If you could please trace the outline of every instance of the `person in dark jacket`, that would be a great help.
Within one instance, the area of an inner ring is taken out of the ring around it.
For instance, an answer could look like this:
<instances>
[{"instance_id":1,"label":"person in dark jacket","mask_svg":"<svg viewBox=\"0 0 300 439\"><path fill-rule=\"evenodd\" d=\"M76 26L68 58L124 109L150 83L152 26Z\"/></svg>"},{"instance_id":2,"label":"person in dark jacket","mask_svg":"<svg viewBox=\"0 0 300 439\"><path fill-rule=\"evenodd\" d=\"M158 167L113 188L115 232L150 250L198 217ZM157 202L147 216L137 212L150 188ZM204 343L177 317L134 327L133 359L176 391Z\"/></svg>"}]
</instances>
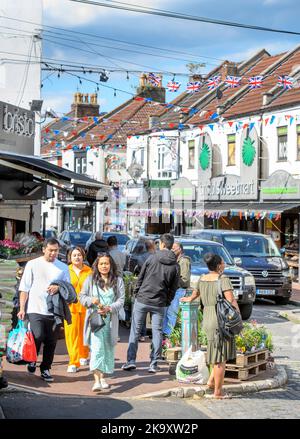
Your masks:
<instances>
[{"instance_id":1,"label":"person in dark jacket","mask_svg":"<svg viewBox=\"0 0 300 439\"><path fill-rule=\"evenodd\" d=\"M127 371L136 369L135 363L138 345L138 341L147 313L150 312L152 316L152 348L150 356L150 366L148 370L149 374L158 372L157 363L161 355L162 339L162 326L164 317L165 309L172 301L178 287L179 277L179 269L174 252L171 251L174 241L174 237L169 234L165 234L160 237L159 251L150 256L144 264L140 273L134 293L136 297L133 310L128 350L127 351L127 362L121 368Z\"/></svg>"},{"instance_id":2,"label":"person in dark jacket","mask_svg":"<svg viewBox=\"0 0 300 439\"><path fill-rule=\"evenodd\" d=\"M108 252L108 245L106 241L102 238L102 236L101 232L97 232L95 235L95 240L90 244L87 255L87 260L91 267L96 259L99 253L104 253Z\"/></svg>"}]
</instances>

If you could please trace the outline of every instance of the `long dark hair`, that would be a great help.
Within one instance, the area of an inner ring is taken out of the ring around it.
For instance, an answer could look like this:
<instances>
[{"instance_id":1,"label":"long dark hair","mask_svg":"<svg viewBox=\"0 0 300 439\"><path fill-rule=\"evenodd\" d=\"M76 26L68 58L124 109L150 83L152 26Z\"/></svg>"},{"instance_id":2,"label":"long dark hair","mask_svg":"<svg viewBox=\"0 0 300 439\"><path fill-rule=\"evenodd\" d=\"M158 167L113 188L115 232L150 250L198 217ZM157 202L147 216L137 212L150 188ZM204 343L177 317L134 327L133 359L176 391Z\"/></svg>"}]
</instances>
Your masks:
<instances>
[{"instance_id":1,"label":"long dark hair","mask_svg":"<svg viewBox=\"0 0 300 439\"><path fill-rule=\"evenodd\" d=\"M108 287L115 289L117 285L117 267L113 259L109 253L103 252L104 253L100 253L95 261L92 266L93 271L92 276L93 282L97 285L102 289L104 288L105 284L104 280L99 272L98 267L98 263L100 259L100 258L105 257L109 258L110 262L110 270L108 274Z\"/></svg>"}]
</instances>

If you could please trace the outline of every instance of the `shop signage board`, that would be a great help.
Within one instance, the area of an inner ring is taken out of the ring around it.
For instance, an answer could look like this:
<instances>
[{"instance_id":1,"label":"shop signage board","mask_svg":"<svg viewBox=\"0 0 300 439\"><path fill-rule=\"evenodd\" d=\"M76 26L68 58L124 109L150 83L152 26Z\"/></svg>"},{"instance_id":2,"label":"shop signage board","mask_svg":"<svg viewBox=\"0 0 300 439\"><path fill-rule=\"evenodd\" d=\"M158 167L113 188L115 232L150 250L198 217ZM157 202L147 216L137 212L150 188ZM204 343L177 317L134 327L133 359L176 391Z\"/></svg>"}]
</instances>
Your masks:
<instances>
[{"instance_id":1,"label":"shop signage board","mask_svg":"<svg viewBox=\"0 0 300 439\"><path fill-rule=\"evenodd\" d=\"M86 186L74 184L74 200L83 201L107 201L108 199L109 194L105 190L101 188L101 189L96 187Z\"/></svg>"},{"instance_id":2,"label":"shop signage board","mask_svg":"<svg viewBox=\"0 0 300 439\"><path fill-rule=\"evenodd\" d=\"M198 202L209 201L232 201L257 200L258 196L258 135L254 127L250 132L245 127L240 138L240 144L239 171L239 175L229 174L216 176L212 177L213 149L207 140L203 147L200 146L199 169Z\"/></svg>"},{"instance_id":3,"label":"shop signage board","mask_svg":"<svg viewBox=\"0 0 300 439\"><path fill-rule=\"evenodd\" d=\"M28 155L34 155L35 124L35 116L34 112L3 102L0 102L0 138L1 150L17 153Z\"/></svg>"},{"instance_id":4,"label":"shop signage board","mask_svg":"<svg viewBox=\"0 0 300 439\"><path fill-rule=\"evenodd\" d=\"M185 177L181 177L181 178L177 180L175 184L171 187L171 200L174 201L192 201L196 200L196 189L194 185L186 178Z\"/></svg>"},{"instance_id":5,"label":"shop signage board","mask_svg":"<svg viewBox=\"0 0 300 439\"><path fill-rule=\"evenodd\" d=\"M292 175L285 171L279 170L272 173L268 179L261 184L261 198L263 201L270 200L277 200L275 201L284 200L300 200L300 180L296 180Z\"/></svg>"},{"instance_id":6,"label":"shop signage board","mask_svg":"<svg viewBox=\"0 0 300 439\"><path fill-rule=\"evenodd\" d=\"M170 188L170 180L149 180L149 187L153 189L158 188Z\"/></svg>"}]
</instances>

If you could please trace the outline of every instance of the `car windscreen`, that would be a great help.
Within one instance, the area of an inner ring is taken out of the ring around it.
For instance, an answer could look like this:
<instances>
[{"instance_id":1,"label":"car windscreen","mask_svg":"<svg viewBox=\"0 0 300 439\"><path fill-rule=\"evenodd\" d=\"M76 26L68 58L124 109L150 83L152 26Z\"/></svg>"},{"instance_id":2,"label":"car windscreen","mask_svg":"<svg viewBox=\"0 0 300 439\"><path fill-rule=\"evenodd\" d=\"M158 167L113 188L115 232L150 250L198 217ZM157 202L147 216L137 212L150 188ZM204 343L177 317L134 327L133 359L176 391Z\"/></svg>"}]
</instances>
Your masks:
<instances>
[{"instance_id":1,"label":"car windscreen","mask_svg":"<svg viewBox=\"0 0 300 439\"><path fill-rule=\"evenodd\" d=\"M115 236L117 239L118 245L125 245L130 238L126 235L114 235L113 233L109 234L103 233L103 237L106 241L109 236Z\"/></svg>"},{"instance_id":2,"label":"car windscreen","mask_svg":"<svg viewBox=\"0 0 300 439\"><path fill-rule=\"evenodd\" d=\"M274 242L271 237L268 237L256 235L233 234L235 235L222 235L224 245L232 257L242 257L240 256L249 257L274 257L272 256L280 257L281 255L278 248Z\"/></svg>"},{"instance_id":3,"label":"car windscreen","mask_svg":"<svg viewBox=\"0 0 300 439\"><path fill-rule=\"evenodd\" d=\"M219 245L202 244L192 243L184 243L182 242L184 253L186 256L190 257L192 264L200 264L206 266L204 259L204 255L208 253L213 253L220 256L224 261L226 265L235 265L231 257L223 246Z\"/></svg>"},{"instance_id":4,"label":"car windscreen","mask_svg":"<svg viewBox=\"0 0 300 439\"><path fill-rule=\"evenodd\" d=\"M91 232L73 232L71 233L70 234L70 238L71 244L75 245L80 243L84 245L91 235Z\"/></svg>"}]
</instances>

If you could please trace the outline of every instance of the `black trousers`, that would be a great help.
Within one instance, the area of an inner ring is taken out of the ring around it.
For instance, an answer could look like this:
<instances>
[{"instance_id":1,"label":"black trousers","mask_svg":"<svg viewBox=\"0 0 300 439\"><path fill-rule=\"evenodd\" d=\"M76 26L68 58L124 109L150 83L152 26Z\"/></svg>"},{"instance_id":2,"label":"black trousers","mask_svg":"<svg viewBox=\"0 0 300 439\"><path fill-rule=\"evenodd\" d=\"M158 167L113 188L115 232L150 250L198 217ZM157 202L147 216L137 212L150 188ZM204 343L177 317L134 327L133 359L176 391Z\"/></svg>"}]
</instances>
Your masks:
<instances>
[{"instance_id":1,"label":"black trousers","mask_svg":"<svg viewBox=\"0 0 300 439\"><path fill-rule=\"evenodd\" d=\"M40 348L43 342L43 359L40 368L41 372L45 370L50 370L53 362L56 345L59 331L59 326L53 329L55 321L53 316L49 316L33 313L29 313L28 317L30 324L30 328L33 334L36 346L37 354L39 354Z\"/></svg>"}]
</instances>

